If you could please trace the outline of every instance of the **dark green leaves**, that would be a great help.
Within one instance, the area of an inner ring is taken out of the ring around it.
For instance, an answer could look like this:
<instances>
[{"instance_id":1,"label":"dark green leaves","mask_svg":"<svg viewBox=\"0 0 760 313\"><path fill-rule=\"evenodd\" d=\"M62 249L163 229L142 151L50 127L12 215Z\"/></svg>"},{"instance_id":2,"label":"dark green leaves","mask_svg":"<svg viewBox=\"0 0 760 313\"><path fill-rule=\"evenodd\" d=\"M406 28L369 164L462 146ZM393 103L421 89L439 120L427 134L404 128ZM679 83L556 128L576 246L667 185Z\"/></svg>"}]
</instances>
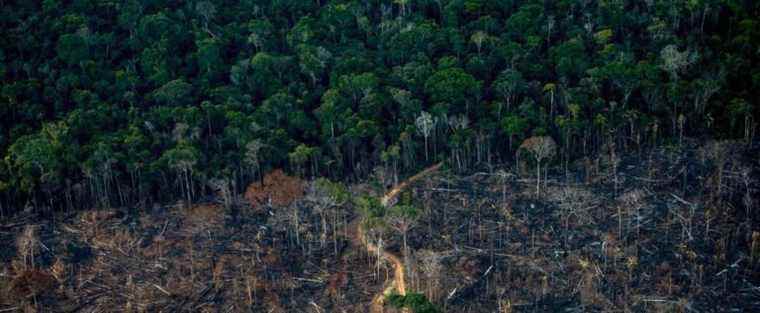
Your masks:
<instances>
[{"instance_id":1,"label":"dark green leaves","mask_svg":"<svg viewBox=\"0 0 760 313\"><path fill-rule=\"evenodd\" d=\"M64 62L70 65L77 65L88 58L89 52L89 47L85 39L79 34L65 34L59 38L57 47L58 57Z\"/></svg>"},{"instance_id":2,"label":"dark green leaves","mask_svg":"<svg viewBox=\"0 0 760 313\"><path fill-rule=\"evenodd\" d=\"M468 103L473 103L479 98L482 84L471 75L465 72L463 69L453 67L440 70L431 76L427 81L425 85L425 89L432 103L449 103L454 107L453 112L459 112L465 111L461 107Z\"/></svg>"},{"instance_id":3,"label":"dark green leaves","mask_svg":"<svg viewBox=\"0 0 760 313\"><path fill-rule=\"evenodd\" d=\"M406 308L410 309L415 313L436 313L440 311L428 300L424 294L418 293L409 293L403 296L395 294L393 294L387 297L389 304L397 308Z\"/></svg>"}]
</instances>

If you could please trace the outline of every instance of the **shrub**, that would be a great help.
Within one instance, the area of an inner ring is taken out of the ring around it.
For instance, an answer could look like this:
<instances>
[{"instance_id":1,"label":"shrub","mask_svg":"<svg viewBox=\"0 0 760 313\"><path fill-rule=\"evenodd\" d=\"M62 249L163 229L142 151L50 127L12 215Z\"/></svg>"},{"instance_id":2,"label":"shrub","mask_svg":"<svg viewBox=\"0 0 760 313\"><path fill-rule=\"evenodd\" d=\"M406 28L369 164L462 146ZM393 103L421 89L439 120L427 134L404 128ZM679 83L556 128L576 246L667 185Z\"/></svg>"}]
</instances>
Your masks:
<instances>
[{"instance_id":1,"label":"shrub","mask_svg":"<svg viewBox=\"0 0 760 313\"><path fill-rule=\"evenodd\" d=\"M407 308L411 309L415 313L439 313L438 309L427 299L425 295L418 293L410 293L403 296L395 294L391 295L387 297L389 303L396 308Z\"/></svg>"}]
</instances>

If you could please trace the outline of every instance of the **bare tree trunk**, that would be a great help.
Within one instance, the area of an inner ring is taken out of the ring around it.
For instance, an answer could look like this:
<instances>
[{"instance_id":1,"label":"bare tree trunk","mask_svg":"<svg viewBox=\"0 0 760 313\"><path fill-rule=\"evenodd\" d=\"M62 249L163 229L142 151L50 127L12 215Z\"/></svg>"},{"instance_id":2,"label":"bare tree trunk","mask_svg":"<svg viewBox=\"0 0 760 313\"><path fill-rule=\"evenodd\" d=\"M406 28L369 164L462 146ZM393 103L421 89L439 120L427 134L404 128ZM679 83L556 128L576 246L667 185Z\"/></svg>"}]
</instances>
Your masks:
<instances>
[{"instance_id":1,"label":"bare tree trunk","mask_svg":"<svg viewBox=\"0 0 760 313\"><path fill-rule=\"evenodd\" d=\"M405 259L406 259L408 254L407 237L407 232L406 230L402 232L403 241L404 251Z\"/></svg>"},{"instance_id":2,"label":"bare tree trunk","mask_svg":"<svg viewBox=\"0 0 760 313\"><path fill-rule=\"evenodd\" d=\"M334 254L337 258L338 253L337 236L338 213L338 212L337 208L334 208L333 228L333 232L332 236L333 238Z\"/></svg>"},{"instance_id":3,"label":"bare tree trunk","mask_svg":"<svg viewBox=\"0 0 760 313\"><path fill-rule=\"evenodd\" d=\"M425 160L428 161L428 136L424 136L425 142Z\"/></svg>"},{"instance_id":4,"label":"bare tree trunk","mask_svg":"<svg viewBox=\"0 0 760 313\"><path fill-rule=\"evenodd\" d=\"M704 27L707 14L707 13L709 9L709 5L706 5L704 9L703 9L701 22L700 29L700 34L701 36L704 32Z\"/></svg>"},{"instance_id":5,"label":"bare tree trunk","mask_svg":"<svg viewBox=\"0 0 760 313\"><path fill-rule=\"evenodd\" d=\"M540 180L541 176L540 167L540 162L537 158L537 162L536 169L537 169L536 174L537 172L536 181L536 196L539 197L540 195Z\"/></svg>"}]
</instances>

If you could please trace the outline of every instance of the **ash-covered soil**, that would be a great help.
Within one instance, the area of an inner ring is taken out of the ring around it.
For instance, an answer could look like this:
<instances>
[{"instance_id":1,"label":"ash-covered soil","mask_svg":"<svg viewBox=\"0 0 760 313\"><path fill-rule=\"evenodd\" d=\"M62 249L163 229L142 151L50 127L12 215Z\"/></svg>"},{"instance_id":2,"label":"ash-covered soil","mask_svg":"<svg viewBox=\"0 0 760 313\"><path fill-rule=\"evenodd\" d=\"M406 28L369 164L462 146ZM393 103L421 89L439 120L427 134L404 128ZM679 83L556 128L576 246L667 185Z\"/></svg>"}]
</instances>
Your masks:
<instances>
[{"instance_id":1,"label":"ash-covered soil","mask_svg":"<svg viewBox=\"0 0 760 313\"><path fill-rule=\"evenodd\" d=\"M570 164L554 163L538 195L531 163L522 164L519 171L510 166L483 167L467 173L456 173L446 168L414 183L401 193L399 201L418 207L421 213L408 225L406 249L399 229L392 221L370 225L371 241L404 260L407 292L423 294L442 312L760 312L760 183L758 151L736 142L714 142L665 148L620 157L603 153L597 158ZM285 208L236 206L227 210L216 204L129 209L103 209L41 217L23 213L0 222L0 311L111 312L366 312L373 299L393 276L393 268L357 244L355 227L361 218L355 204L330 201L309 187L304 198ZM378 196L385 192L362 185L351 187L353 195L369 192Z\"/></svg>"}]
</instances>

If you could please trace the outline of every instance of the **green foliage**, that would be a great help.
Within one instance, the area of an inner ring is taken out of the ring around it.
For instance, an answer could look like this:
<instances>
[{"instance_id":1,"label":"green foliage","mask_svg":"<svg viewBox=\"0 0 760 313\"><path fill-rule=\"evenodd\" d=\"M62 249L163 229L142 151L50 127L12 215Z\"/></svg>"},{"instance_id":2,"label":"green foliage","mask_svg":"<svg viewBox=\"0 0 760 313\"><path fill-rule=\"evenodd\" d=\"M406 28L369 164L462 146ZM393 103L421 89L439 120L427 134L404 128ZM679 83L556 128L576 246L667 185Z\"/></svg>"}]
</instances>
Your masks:
<instances>
[{"instance_id":1,"label":"green foliage","mask_svg":"<svg viewBox=\"0 0 760 313\"><path fill-rule=\"evenodd\" d=\"M192 85L186 82L181 79L177 79L168 82L153 92L153 98L161 103L175 106L184 104L185 101L187 101L189 96L192 91Z\"/></svg>"},{"instance_id":2,"label":"green foliage","mask_svg":"<svg viewBox=\"0 0 760 313\"><path fill-rule=\"evenodd\" d=\"M292 152L288 153L288 159L291 164L296 167L303 167L311 160L315 160L319 152L318 148L314 147L310 147L304 144L299 144Z\"/></svg>"},{"instance_id":3,"label":"green foliage","mask_svg":"<svg viewBox=\"0 0 760 313\"><path fill-rule=\"evenodd\" d=\"M361 179L378 167L392 168L395 176L436 159L450 159L462 170L486 160L506 160L514 155L514 143L530 135L547 135L562 139L566 159L576 158L611 139L623 143L639 136L641 143L658 142L650 137L679 136L678 115L687 121L684 135L750 137L760 112L751 100L760 97L757 47L760 39L755 1L683 1L632 3L618 0L541 2L521 0L394 1L385 12L377 1L145 1L44 1L36 2L10 1L2 7L3 34L0 38L0 154L5 161L0 176L5 192L0 197L19 204L48 194L52 203L64 203L62 189L91 182L93 175L107 175L111 196L125 206L147 199L169 201L178 196L174 174L183 173L185 196L208 192L204 179L229 174L242 187L274 168L312 171L314 176ZM419 136L417 120L423 111L430 114L423 136Z\"/></svg>"},{"instance_id":4,"label":"green foliage","mask_svg":"<svg viewBox=\"0 0 760 313\"><path fill-rule=\"evenodd\" d=\"M419 208L413 205L407 204L397 205L393 206L388 210L388 214L391 216L400 218L408 220L414 220L419 216L420 212Z\"/></svg>"},{"instance_id":5,"label":"green foliage","mask_svg":"<svg viewBox=\"0 0 760 313\"><path fill-rule=\"evenodd\" d=\"M440 70L435 73L429 78L425 84L425 89L432 103L440 103L445 102L457 107L463 106L468 102L472 101L479 96L481 86L481 82L476 80L473 76L469 74L460 68L453 67ZM461 112L461 109L454 109L454 112Z\"/></svg>"},{"instance_id":6,"label":"green foliage","mask_svg":"<svg viewBox=\"0 0 760 313\"><path fill-rule=\"evenodd\" d=\"M557 70L558 75L565 77L579 77L586 69L588 61L588 58L585 53L585 48L582 41L578 38L572 38L550 50L550 54Z\"/></svg>"},{"instance_id":7,"label":"green foliage","mask_svg":"<svg viewBox=\"0 0 760 313\"><path fill-rule=\"evenodd\" d=\"M387 214L387 209L383 206L378 198L370 196L361 196L354 199L354 202L359 212L363 218L363 222L370 228L381 227L385 225L385 218Z\"/></svg>"},{"instance_id":8,"label":"green foliage","mask_svg":"<svg viewBox=\"0 0 760 313\"><path fill-rule=\"evenodd\" d=\"M273 29L274 26L267 20L254 19L256 20L251 20L248 24L248 29L250 33L247 39L248 43L254 45L257 49L262 50L266 50L267 47L271 45L271 36L274 30Z\"/></svg>"},{"instance_id":9,"label":"green foliage","mask_svg":"<svg viewBox=\"0 0 760 313\"><path fill-rule=\"evenodd\" d=\"M528 128L528 124L527 119L515 114L510 114L503 119L501 123L502 129L504 133L510 136L518 136L524 134Z\"/></svg>"},{"instance_id":10,"label":"green foliage","mask_svg":"<svg viewBox=\"0 0 760 313\"><path fill-rule=\"evenodd\" d=\"M373 73L363 73L361 74L357 74L343 75L338 78L337 87L341 92L351 99L352 99L354 104L358 104L360 100L369 95L378 85L378 81Z\"/></svg>"},{"instance_id":11,"label":"green foliage","mask_svg":"<svg viewBox=\"0 0 760 313\"><path fill-rule=\"evenodd\" d=\"M329 179L324 178L320 178L315 181L315 184L322 194L326 194L335 205L342 205L348 203L352 200L351 195L348 189L344 184L337 182L330 181Z\"/></svg>"},{"instance_id":12,"label":"green foliage","mask_svg":"<svg viewBox=\"0 0 760 313\"><path fill-rule=\"evenodd\" d=\"M197 43L198 47L197 57L198 59L198 66L205 74L210 76L209 79L216 78L212 76L221 71L225 61L222 58L222 49L223 47L218 40L211 38L206 38Z\"/></svg>"},{"instance_id":13,"label":"green foliage","mask_svg":"<svg viewBox=\"0 0 760 313\"><path fill-rule=\"evenodd\" d=\"M493 84L493 89L509 103L524 90L525 86L525 82L522 74L518 71L512 69L508 69L501 72Z\"/></svg>"},{"instance_id":14,"label":"green foliage","mask_svg":"<svg viewBox=\"0 0 760 313\"><path fill-rule=\"evenodd\" d=\"M57 47L58 57L69 65L78 65L87 58L89 52L87 43L81 35L77 34L65 34L59 38Z\"/></svg>"},{"instance_id":15,"label":"green foliage","mask_svg":"<svg viewBox=\"0 0 760 313\"><path fill-rule=\"evenodd\" d=\"M740 121L744 121L746 119L751 116L752 112L752 104L751 104L743 99L735 98L730 103L728 107L728 111L729 115L731 128L734 129L739 125Z\"/></svg>"},{"instance_id":16,"label":"green foliage","mask_svg":"<svg viewBox=\"0 0 760 313\"><path fill-rule=\"evenodd\" d=\"M41 131L32 135L23 136L10 146L5 161L18 180L18 187L24 191L30 191L44 183L55 185L61 183L66 167L70 165L72 158L68 125L60 122L44 125Z\"/></svg>"},{"instance_id":17,"label":"green foliage","mask_svg":"<svg viewBox=\"0 0 760 313\"><path fill-rule=\"evenodd\" d=\"M166 150L159 160L160 162L168 167L177 171L191 171L198 161L200 154L196 148L186 143L182 143L168 150Z\"/></svg>"},{"instance_id":18,"label":"green foliage","mask_svg":"<svg viewBox=\"0 0 760 313\"><path fill-rule=\"evenodd\" d=\"M542 5L534 4L527 4L520 7L517 12L511 15L506 22L506 28L513 37L518 38L525 36L536 34L538 22L536 22L543 11Z\"/></svg>"},{"instance_id":19,"label":"green foliage","mask_svg":"<svg viewBox=\"0 0 760 313\"><path fill-rule=\"evenodd\" d=\"M440 312L427 298L424 294L416 293L409 293L403 296L396 294L394 294L387 296L388 303L392 306L399 309L404 308L410 309L415 313L435 313Z\"/></svg>"},{"instance_id":20,"label":"green foliage","mask_svg":"<svg viewBox=\"0 0 760 313\"><path fill-rule=\"evenodd\" d=\"M604 29L600 31L599 31L594 34L594 39L598 45L604 45L608 43L611 38L612 38L613 32L611 29Z\"/></svg>"}]
</instances>

